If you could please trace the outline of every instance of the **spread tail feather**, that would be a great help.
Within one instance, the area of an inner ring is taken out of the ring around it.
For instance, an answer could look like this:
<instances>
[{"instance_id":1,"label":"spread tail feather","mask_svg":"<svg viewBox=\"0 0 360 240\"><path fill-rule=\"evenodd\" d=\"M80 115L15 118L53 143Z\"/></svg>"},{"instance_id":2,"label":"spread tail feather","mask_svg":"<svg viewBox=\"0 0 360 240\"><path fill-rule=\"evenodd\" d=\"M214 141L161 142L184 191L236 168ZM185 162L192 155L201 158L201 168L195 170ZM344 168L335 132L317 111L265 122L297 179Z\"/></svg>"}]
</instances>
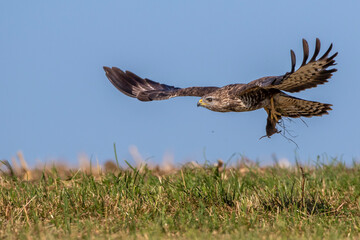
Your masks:
<instances>
[{"instance_id":1,"label":"spread tail feather","mask_svg":"<svg viewBox=\"0 0 360 240\"><path fill-rule=\"evenodd\" d=\"M284 93L280 93L279 95L275 97L275 108L277 112L281 114L281 116L286 117L298 118L299 117L305 117L320 116L328 113L329 110L333 110L331 108L332 105L313 101L304 100L299 98L293 97Z\"/></svg>"}]
</instances>

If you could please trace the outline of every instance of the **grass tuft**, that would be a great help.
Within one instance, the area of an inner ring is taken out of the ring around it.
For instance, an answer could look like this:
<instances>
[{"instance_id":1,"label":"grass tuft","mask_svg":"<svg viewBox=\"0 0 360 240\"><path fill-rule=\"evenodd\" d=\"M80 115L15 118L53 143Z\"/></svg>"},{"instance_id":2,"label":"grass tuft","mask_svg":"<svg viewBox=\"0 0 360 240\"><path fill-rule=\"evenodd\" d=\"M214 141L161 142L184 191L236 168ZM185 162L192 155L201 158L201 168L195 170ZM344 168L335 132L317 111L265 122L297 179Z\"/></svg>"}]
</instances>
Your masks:
<instances>
[{"instance_id":1,"label":"grass tuft","mask_svg":"<svg viewBox=\"0 0 360 240\"><path fill-rule=\"evenodd\" d=\"M165 172L145 166L138 168L129 165L129 169L120 169L118 164L108 164L108 171L77 171L61 168L39 169L22 171L14 170L8 162L2 161L4 167L0 176L0 237L22 239L37 238L41 239L80 238L90 239L99 238L124 238L130 236L147 239L152 238L192 238L229 239L240 238L287 239L360 238L360 167L355 162L352 167L346 167L343 163L318 164L314 167L281 168L277 165L272 167L261 168L256 165L228 168L219 162L218 166L197 166L187 165L175 171Z\"/></svg>"}]
</instances>

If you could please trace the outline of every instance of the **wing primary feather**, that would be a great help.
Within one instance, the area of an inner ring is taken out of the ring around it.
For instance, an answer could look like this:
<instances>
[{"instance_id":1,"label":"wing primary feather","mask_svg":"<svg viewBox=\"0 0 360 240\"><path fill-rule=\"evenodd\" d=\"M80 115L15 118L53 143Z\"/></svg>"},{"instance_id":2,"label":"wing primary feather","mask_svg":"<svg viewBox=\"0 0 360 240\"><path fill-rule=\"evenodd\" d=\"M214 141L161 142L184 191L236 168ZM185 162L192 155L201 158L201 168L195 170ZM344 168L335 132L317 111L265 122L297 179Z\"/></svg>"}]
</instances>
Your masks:
<instances>
[{"instance_id":1,"label":"wing primary feather","mask_svg":"<svg viewBox=\"0 0 360 240\"><path fill-rule=\"evenodd\" d=\"M129 71L125 71L125 74L131 79L135 82L136 82L136 86L139 83L143 84L147 84L145 80L144 79Z\"/></svg>"},{"instance_id":2,"label":"wing primary feather","mask_svg":"<svg viewBox=\"0 0 360 240\"><path fill-rule=\"evenodd\" d=\"M115 71L115 69L111 69L107 67L104 67L104 69L106 73L106 75L112 84L120 91L126 95L132 97L136 97L132 92L132 85L130 84L126 81L124 81L124 79L121 75L121 73L123 73L120 69L116 69L119 71ZM118 80L120 77L121 81Z\"/></svg>"},{"instance_id":3,"label":"wing primary feather","mask_svg":"<svg viewBox=\"0 0 360 240\"><path fill-rule=\"evenodd\" d=\"M330 60L334 62L336 61L332 60L338 55L338 52L335 53L327 59Z\"/></svg>"},{"instance_id":4,"label":"wing primary feather","mask_svg":"<svg viewBox=\"0 0 360 240\"><path fill-rule=\"evenodd\" d=\"M336 65L335 60L331 60L331 61L324 65L323 67L326 68L330 66Z\"/></svg>"},{"instance_id":5,"label":"wing primary feather","mask_svg":"<svg viewBox=\"0 0 360 240\"><path fill-rule=\"evenodd\" d=\"M291 72L292 74L295 70L296 61L296 57L294 51L292 50L290 50L291 56L291 62L292 66L291 68Z\"/></svg>"},{"instance_id":6,"label":"wing primary feather","mask_svg":"<svg viewBox=\"0 0 360 240\"><path fill-rule=\"evenodd\" d=\"M311 58L310 62L311 62L315 61L317 56L318 56L320 50L321 44L319 39L317 38L316 37L316 42L315 51L312 58Z\"/></svg>"},{"instance_id":7,"label":"wing primary feather","mask_svg":"<svg viewBox=\"0 0 360 240\"><path fill-rule=\"evenodd\" d=\"M305 65L309 55L309 47L307 42L304 38L302 41L303 45L303 52L304 54L303 61L301 65L302 66L304 66Z\"/></svg>"},{"instance_id":8,"label":"wing primary feather","mask_svg":"<svg viewBox=\"0 0 360 240\"><path fill-rule=\"evenodd\" d=\"M330 44L329 48L319 60L322 60L326 58L332 49L333 45L334 44Z\"/></svg>"},{"instance_id":9,"label":"wing primary feather","mask_svg":"<svg viewBox=\"0 0 360 240\"><path fill-rule=\"evenodd\" d=\"M123 71L118 68L114 67L111 68L103 66L107 77L114 86L120 91L126 95L132 97L136 98L141 101L165 100L173 97L182 96L196 96L201 97L204 95L214 91L218 89L218 87L198 87L180 88L164 84L159 83L146 78L142 78L133 73L129 71Z\"/></svg>"},{"instance_id":10,"label":"wing primary feather","mask_svg":"<svg viewBox=\"0 0 360 240\"><path fill-rule=\"evenodd\" d=\"M292 92L296 92L304 90L310 88L315 87L320 84L323 84L328 81L336 70L336 68L326 69L335 65L335 57L337 56L337 52L333 54L329 57L329 55L333 45L331 44L328 49L323 56L319 59L317 59L320 51L320 40L316 37L316 44L313 56L312 56L310 61L307 62L309 55L309 49L308 42L304 39L302 40L304 57L301 66L295 72L296 58L295 53L290 49L292 65L291 68L291 72L288 72L281 76L278 76L270 81L268 78L264 78L257 80L257 86L260 86L264 88L273 88L285 91Z\"/></svg>"}]
</instances>

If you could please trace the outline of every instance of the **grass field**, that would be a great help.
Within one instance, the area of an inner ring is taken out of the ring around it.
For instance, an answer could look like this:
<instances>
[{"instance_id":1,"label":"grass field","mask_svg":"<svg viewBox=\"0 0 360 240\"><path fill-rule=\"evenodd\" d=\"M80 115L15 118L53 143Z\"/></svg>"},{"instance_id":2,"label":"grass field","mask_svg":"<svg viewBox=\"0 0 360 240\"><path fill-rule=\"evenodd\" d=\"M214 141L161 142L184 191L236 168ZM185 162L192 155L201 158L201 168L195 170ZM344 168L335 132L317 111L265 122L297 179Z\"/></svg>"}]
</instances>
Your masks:
<instances>
[{"instance_id":1,"label":"grass field","mask_svg":"<svg viewBox=\"0 0 360 240\"><path fill-rule=\"evenodd\" d=\"M339 162L324 164L318 163L311 167L282 168L277 166L262 168L255 165L229 168L222 166L197 166L187 165L179 169L167 172L145 167L139 168L118 169L115 164L105 172L74 171L57 168L19 172L15 173L6 162L7 168L2 167L3 173L0 177L0 236L4 239L57 239L61 238L108 239L130 238L149 239L232 239L240 238L260 239L360 239L360 164L354 163L350 168ZM31 182L25 179L31 174Z\"/></svg>"}]
</instances>

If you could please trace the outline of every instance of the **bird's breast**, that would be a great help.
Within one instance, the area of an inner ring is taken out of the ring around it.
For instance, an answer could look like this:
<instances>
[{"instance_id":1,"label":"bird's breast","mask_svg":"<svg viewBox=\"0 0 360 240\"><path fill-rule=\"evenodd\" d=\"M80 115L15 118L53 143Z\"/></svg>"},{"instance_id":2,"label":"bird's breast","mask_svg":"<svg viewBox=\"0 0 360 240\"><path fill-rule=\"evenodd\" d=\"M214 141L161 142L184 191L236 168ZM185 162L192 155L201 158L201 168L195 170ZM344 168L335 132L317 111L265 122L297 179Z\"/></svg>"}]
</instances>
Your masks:
<instances>
[{"instance_id":1,"label":"bird's breast","mask_svg":"<svg viewBox=\"0 0 360 240\"><path fill-rule=\"evenodd\" d=\"M241 96L234 98L229 101L229 108L233 111L237 112L250 111L256 110L262 108L268 104L269 99L270 95L265 91L257 91L251 92L247 94L242 94Z\"/></svg>"}]
</instances>

